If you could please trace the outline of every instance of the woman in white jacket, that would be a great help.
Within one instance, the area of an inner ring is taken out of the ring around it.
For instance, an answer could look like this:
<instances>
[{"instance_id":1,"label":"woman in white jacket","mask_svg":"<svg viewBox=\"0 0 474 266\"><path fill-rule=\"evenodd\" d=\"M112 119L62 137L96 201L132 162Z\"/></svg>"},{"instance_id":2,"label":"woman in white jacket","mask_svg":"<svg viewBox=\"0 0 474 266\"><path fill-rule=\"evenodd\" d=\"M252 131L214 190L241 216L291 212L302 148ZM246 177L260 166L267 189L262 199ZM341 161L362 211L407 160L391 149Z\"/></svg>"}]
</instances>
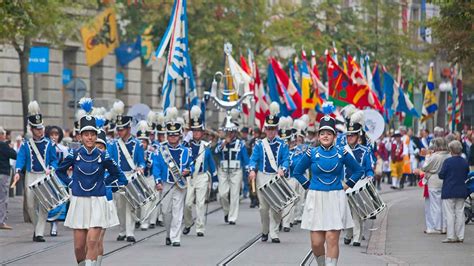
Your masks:
<instances>
[{"instance_id":1,"label":"woman in white jacket","mask_svg":"<svg viewBox=\"0 0 474 266\"><path fill-rule=\"evenodd\" d=\"M447 144L445 138L435 138L432 143L432 147L429 148L434 152L427 157L421 169L425 174L425 178L423 182L428 184L429 200L429 214L432 219L432 225L427 224L427 229L424 233L431 234L438 234L446 232L446 225L442 210L441 192L443 181L439 178L438 174L445 160L451 156L447 150Z\"/></svg>"}]
</instances>

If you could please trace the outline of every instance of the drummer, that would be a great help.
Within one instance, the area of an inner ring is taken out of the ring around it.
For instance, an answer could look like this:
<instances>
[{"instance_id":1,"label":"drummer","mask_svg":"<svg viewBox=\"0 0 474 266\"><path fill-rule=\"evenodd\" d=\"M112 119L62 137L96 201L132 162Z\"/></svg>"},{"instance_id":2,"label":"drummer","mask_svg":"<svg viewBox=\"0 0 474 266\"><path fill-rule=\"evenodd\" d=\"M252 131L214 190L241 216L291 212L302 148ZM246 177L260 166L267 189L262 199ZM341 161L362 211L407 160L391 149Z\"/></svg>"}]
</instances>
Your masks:
<instances>
[{"instance_id":1,"label":"drummer","mask_svg":"<svg viewBox=\"0 0 474 266\"><path fill-rule=\"evenodd\" d=\"M198 237L203 237L205 230L206 200L208 200L210 182L217 182L217 172L210 148L210 143L206 142L202 140L204 133L204 124L201 117L202 110L197 106L193 106L190 113L190 128L192 132L193 139L186 144L191 150L194 162L194 172L192 173L188 182L184 213L184 220L185 226L182 233L186 235L190 233L190 229L194 222L192 216L192 212L194 201L196 205L196 219L195 223L196 227L196 232Z\"/></svg>"},{"instance_id":2,"label":"drummer","mask_svg":"<svg viewBox=\"0 0 474 266\"><path fill-rule=\"evenodd\" d=\"M119 138L113 141L109 146L109 154L117 163L129 180L135 172L143 175L145 167L144 151L139 140L135 138L131 135L131 127L132 117L123 115L124 111L124 104L122 101L118 101L113 104L113 112L117 114L115 124ZM128 240L126 242L135 242L134 232L135 228L135 221L132 215L132 207L123 194L118 194L116 198L116 202L120 223L120 231L116 241Z\"/></svg>"},{"instance_id":3,"label":"drummer","mask_svg":"<svg viewBox=\"0 0 474 266\"><path fill-rule=\"evenodd\" d=\"M112 158L107 153L96 148L97 133L96 123L96 119L91 116L87 115L80 119L80 131L82 142L82 146L78 149L72 150L60 165L56 171L57 176L66 184L71 188L72 194L70 201L70 205L64 226L74 229L74 247L76 259L79 265L96 265L96 261L98 257L98 244L100 240L100 236L103 228L107 228L117 224L110 224L107 217L109 209L106 196L106 184L105 171L107 170L109 175L108 180L114 180L120 178L123 180L125 177L123 173ZM68 176L67 171L71 167L73 168L72 177Z\"/></svg>"},{"instance_id":4,"label":"drummer","mask_svg":"<svg viewBox=\"0 0 474 266\"><path fill-rule=\"evenodd\" d=\"M153 154L152 171L156 184L156 189L161 192L164 188L165 193L162 204L163 208L163 215L165 226L167 231L165 243L174 247L180 247L182 221L183 221L184 200L186 195L185 180L193 170L192 163L192 157L190 149L180 143L180 139L183 133L182 131L183 125L177 121L178 111L174 106L166 110L166 116L167 142L161 143L158 151Z\"/></svg>"},{"instance_id":5,"label":"drummer","mask_svg":"<svg viewBox=\"0 0 474 266\"><path fill-rule=\"evenodd\" d=\"M249 164L249 182L255 182L258 188L268 182L276 175L284 177L288 170L289 164L289 150L288 146L281 138L277 137L278 131L279 115L279 107L278 103L274 102L270 105L270 115L266 117L265 124L266 139L258 140L253 149ZM273 210L260 191L256 191L260 202L260 207L259 207L262 225L262 232L261 241L266 242L270 236L272 243L281 243L278 235L279 231L279 226L281 219L281 214Z\"/></svg>"},{"instance_id":6,"label":"drummer","mask_svg":"<svg viewBox=\"0 0 474 266\"><path fill-rule=\"evenodd\" d=\"M367 147L359 143L362 130L362 125L364 117L363 111L358 111L352 114L347 124L347 129L346 134L348 146L359 165L363 168L365 177L371 180L373 179L374 174L372 166L372 162L370 153ZM345 231L344 244L349 245L353 240L353 246L360 246L363 235L363 226L364 220L360 218L355 210L351 207L351 211L354 223L354 228L350 228ZM345 174L346 180L351 177L352 173L351 169L346 169Z\"/></svg>"},{"instance_id":7,"label":"drummer","mask_svg":"<svg viewBox=\"0 0 474 266\"><path fill-rule=\"evenodd\" d=\"M319 138L320 146L308 149L294 170L294 175L305 188L309 188L305 204L302 220L301 228L310 230L311 244L312 250L318 265L325 265L329 266L336 265L339 255L339 239L341 229L345 229L353 227L353 223L347 198L344 191L349 187L353 187L358 180L362 177L364 172L353 156L349 154L347 150L342 147L335 146L336 129L335 128L335 119L327 115L320 120L319 133ZM344 168L352 170L352 174L345 183L342 182L344 177ZM305 172L311 167L312 177L310 181L304 176ZM325 250L325 243L327 248L327 253Z\"/></svg>"},{"instance_id":8,"label":"drummer","mask_svg":"<svg viewBox=\"0 0 474 266\"><path fill-rule=\"evenodd\" d=\"M20 172L26 169L25 179L26 191L25 195L26 201L26 208L29 218L32 222L34 227L33 242L45 242L44 233L48 212L42 207L30 188L29 185L39 178L49 175L57 166L57 155L52 141L44 137L44 128L42 115L37 101L31 101L28 106L29 117L27 117L30 128L33 137L23 142L18 152L15 169L16 173L14 177L14 185L20 180Z\"/></svg>"}]
</instances>

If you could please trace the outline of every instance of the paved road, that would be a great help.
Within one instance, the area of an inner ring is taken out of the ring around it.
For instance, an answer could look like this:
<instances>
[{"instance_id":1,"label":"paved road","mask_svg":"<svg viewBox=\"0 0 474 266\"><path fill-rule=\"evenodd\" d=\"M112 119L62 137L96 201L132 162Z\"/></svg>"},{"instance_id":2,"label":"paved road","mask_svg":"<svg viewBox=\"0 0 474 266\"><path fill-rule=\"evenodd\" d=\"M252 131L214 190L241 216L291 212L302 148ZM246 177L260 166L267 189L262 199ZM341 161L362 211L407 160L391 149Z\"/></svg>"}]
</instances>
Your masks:
<instances>
[{"instance_id":1,"label":"paved road","mask_svg":"<svg viewBox=\"0 0 474 266\"><path fill-rule=\"evenodd\" d=\"M411 188L401 191L394 192L384 187L383 196L389 207L389 211L379 215L378 219L367 221L365 233L366 238L361 247L346 246L341 243L340 265L474 265L474 224L467 226L464 244L441 244L444 235L423 235L423 200L421 196L422 191L417 188ZM209 214L206 236L198 239L193 229L189 236L183 236L181 248L164 246L164 228L160 227L145 232L136 231L136 239L142 241L133 245L115 241L119 229L113 228L107 231L105 245L106 252L114 252L104 258L103 265L215 265L228 257L251 240L260 234L260 227L258 210L249 208L247 199L241 203L240 215L236 226L224 224L222 212L214 201L209 207L209 211L215 211ZM15 227L14 231L0 231L0 265L74 265L74 260L71 230L61 226L58 237L46 237L47 243L31 243L32 226L21 222L21 198L17 197L10 200L10 223ZM298 265L309 250L309 233L294 226L290 233L280 232L281 244L264 243L258 240L228 264L231 265Z\"/></svg>"}]
</instances>

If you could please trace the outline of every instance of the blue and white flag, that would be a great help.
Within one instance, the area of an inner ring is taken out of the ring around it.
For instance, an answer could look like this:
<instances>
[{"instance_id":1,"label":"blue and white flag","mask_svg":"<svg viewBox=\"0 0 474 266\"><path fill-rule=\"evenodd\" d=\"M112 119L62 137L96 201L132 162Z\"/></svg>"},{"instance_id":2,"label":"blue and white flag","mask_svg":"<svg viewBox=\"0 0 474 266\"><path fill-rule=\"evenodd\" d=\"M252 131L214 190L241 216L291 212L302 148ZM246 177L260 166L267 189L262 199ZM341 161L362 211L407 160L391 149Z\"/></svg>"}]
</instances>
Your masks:
<instances>
[{"instance_id":1,"label":"blue and white flag","mask_svg":"<svg viewBox=\"0 0 474 266\"><path fill-rule=\"evenodd\" d=\"M410 100L408 96L402 89L399 85L388 72L384 72L383 76L384 78L384 90L386 97L385 107L388 112L390 117L396 112L403 112L407 114L410 114L414 116L419 117L419 115L415 108L413 104Z\"/></svg>"},{"instance_id":2,"label":"blue and white flag","mask_svg":"<svg viewBox=\"0 0 474 266\"><path fill-rule=\"evenodd\" d=\"M169 107L175 105L175 100L177 81L180 80L184 80L186 92L186 96L189 100L191 106L198 104L198 100L189 52L188 37L188 25L186 9L186 0L175 0L170 20L166 31L155 53L156 58L162 58L167 47L169 47L166 66L165 75L162 93L162 106L164 110Z\"/></svg>"}]
</instances>

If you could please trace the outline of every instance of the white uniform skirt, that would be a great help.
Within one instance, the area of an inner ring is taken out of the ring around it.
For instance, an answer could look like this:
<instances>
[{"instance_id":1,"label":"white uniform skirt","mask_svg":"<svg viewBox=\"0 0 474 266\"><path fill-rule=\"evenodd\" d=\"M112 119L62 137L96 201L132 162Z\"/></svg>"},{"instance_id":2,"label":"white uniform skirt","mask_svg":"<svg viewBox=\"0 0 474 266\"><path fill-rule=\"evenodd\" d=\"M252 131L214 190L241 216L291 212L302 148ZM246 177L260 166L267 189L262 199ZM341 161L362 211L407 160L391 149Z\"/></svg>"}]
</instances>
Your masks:
<instances>
[{"instance_id":1,"label":"white uniform skirt","mask_svg":"<svg viewBox=\"0 0 474 266\"><path fill-rule=\"evenodd\" d=\"M113 226L109 220L110 213L110 209L109 204L105 196L99 197L87 197L71 196L70 205L64 225L67 227L74 229L87 229L95 227L106 228ZM115 214L116 216L116 209Z\"/></svg>"},{"instance_id":2,"label":"white uniform skirt","mask_svg":"<svg viewBox=\"0 0 474 266\"><path fill-rule=\"evenodd\" d=\"M354 226L348 201L344 190L325 191L309 190L306 199L303 212L301 228L313 231L321 231L338 230L350 228Z\"/></svg>"}]
</instances>

